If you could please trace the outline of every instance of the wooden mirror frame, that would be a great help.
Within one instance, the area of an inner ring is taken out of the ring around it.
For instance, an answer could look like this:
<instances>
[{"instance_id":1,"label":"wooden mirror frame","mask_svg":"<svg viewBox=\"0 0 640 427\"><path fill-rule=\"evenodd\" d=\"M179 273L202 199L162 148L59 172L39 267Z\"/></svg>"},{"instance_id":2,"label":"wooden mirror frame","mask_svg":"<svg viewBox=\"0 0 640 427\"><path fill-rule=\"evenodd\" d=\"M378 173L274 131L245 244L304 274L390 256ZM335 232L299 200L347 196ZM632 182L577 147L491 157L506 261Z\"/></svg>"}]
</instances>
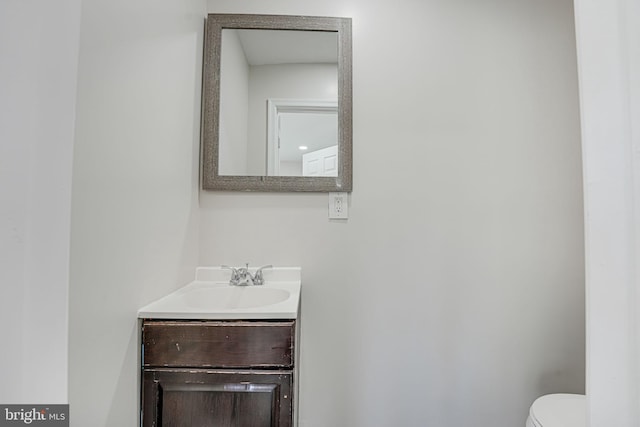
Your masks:
<instances>
[{"instance_id":1,"label":"wooden mirror frame","mask_svg":"<svg viewBox=\"0 0 640 427\"><path fill-rule=\"evenodd\" d=\"M201 182L203 190L286 192L350 192L352 188L352 61L351 18L274 15L222 14L209 14L207 18L204 51L202 118ZM269 176L243 176L219 175L219 133L221 45L223 29L260 29L338 32L338 177Z\"/></svg>"}]
</instances>

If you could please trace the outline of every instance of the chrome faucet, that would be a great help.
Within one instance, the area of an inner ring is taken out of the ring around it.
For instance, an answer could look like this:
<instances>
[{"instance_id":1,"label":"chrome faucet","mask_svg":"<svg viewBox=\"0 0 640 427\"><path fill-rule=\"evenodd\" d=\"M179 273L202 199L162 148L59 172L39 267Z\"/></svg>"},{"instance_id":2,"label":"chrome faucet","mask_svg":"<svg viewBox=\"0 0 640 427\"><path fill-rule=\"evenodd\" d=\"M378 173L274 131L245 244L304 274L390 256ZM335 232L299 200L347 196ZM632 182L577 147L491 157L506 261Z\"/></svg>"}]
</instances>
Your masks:
<instances>
[{"instance_id":1,"label":"chrome faucet","mask_svg":"<svg viewBox=\"0 0 640 427\"><path fill-rule=\"evenodd\" d=\"M249 265L248 263L243 267L235 268L224 265L220 268L231 270L231 276L229 284L233 286L247 286L262 285L264 284L263 269L268 268L272 268L272 265L263 266L257 269L253 276L249 270Z\"/></svg>"}]
</instances>

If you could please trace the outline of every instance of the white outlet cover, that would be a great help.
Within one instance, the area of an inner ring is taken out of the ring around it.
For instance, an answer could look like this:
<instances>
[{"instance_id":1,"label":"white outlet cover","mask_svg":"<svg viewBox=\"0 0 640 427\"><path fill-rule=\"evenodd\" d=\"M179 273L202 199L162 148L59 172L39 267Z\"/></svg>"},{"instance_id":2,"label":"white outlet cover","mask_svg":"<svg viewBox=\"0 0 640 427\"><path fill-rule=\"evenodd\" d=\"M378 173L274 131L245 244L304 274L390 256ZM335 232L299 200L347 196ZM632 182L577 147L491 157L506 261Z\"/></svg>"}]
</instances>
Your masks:
<instances>
[{"instance_id":1,"label":"white outlet cover","mask_svg":"<svg viewBox=\"0 0 640 427\"><path fill-rule=\"evenodd\" d=\"M329 219L348 219L348 193L344 192L329 192Z\"/></svg>"}]
</instances>

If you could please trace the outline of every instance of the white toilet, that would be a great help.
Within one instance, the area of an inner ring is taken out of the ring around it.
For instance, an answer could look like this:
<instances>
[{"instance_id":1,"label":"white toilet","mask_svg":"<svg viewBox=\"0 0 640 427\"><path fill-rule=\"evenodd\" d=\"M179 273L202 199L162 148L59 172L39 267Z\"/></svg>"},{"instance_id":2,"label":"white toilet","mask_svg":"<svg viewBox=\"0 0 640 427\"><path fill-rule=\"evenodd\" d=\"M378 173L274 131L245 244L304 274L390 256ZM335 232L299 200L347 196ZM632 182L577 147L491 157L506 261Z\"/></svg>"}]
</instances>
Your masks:
<instances>
[{"instance_id":1,"label":"white toilet","mask_svg":"<svg viewBox=\"0 0 640 427\"><path fill-rule=\"evenodd\" d=\"M586 400L584 395L570 394L551 394L542 396L535 400L530 409L530 413L526 423L526 427L586 427Z\"/></svg>"}]
</instances>

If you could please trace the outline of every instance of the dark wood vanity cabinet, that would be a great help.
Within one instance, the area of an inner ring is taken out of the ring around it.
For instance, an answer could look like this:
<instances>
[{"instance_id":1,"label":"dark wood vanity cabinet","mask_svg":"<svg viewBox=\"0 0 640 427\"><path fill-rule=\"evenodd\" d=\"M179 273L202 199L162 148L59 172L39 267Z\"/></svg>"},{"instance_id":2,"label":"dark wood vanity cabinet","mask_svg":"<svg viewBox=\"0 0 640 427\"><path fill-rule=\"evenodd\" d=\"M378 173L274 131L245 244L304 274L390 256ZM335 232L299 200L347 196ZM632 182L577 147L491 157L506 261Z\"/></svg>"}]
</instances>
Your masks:
<instances>
[{"instance_id":1,"label":"dark wood vanity cabinet","mask_svg":"<svg viewBox=\"0 0 640 427\"><path fill-rule=\"evenodd\" d=\"M295 340L296 334L296 320L268 321L196 321L146 320L142 324L142 377L141 426L146 427L294 427Z\"/></svg>"}]
</instances>

